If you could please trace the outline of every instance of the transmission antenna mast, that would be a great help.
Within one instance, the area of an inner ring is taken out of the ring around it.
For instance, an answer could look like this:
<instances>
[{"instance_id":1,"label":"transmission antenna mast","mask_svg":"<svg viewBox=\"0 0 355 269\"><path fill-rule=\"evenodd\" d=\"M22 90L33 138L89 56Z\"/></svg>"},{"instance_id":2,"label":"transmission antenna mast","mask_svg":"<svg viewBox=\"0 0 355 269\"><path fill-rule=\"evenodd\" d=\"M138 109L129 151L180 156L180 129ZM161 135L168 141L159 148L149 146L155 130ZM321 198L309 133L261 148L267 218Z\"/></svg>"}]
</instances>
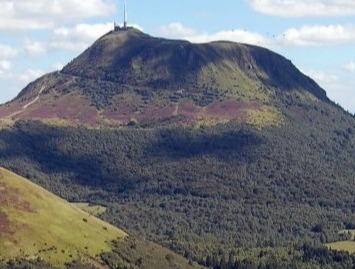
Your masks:
<instances>
[{"instance_id":1,"label":"transmission antenna mast","mask_svg":"<svg viewBox=\"0 0 355 269\"><path fill-rule=\"evenodd\" d=\"M127 22L127 13L126 6L127 8L126 1L126 0L124 2L124 19L123 28L126 29L127 29L127 25L128 27Z\"/></svg>"}]
</instances>

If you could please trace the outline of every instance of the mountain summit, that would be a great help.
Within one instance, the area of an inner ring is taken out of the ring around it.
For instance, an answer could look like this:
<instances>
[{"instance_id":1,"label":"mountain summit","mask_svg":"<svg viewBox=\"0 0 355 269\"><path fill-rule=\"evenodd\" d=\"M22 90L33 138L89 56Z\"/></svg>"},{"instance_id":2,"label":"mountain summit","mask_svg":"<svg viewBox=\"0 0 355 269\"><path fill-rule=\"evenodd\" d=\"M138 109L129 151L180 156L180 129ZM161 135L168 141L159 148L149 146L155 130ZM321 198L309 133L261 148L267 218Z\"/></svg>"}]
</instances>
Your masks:
<instances>
[{"instance_id":1,"label":"mountain summit","mask_svg":"<svg viewBox=\"0 0 355 269\"><path fill-rule=\"evenodd\" d=\"M102 37L59 72L48 74L30 84L13 100L0 108L0 117L10 119L38 119L48 121L80 122L91 125L103 124L114 125L125 125L130 123L151 124L155 122L194 124L201 122L208 123L233 120L250 123L262 120L264 125L280 125L283 117L277 105L277 97L292 92L297 92L306 98L314 98L320 101L329 102L325 92L315 82L295 68L290 61L266 49L254 46L229 42L215 42L204 44L194 44L187 41L158 38L153 37L133 28L123 31L112 31ZM269 120L265 122L265 114Z\"/></svg>"}]
</instances>

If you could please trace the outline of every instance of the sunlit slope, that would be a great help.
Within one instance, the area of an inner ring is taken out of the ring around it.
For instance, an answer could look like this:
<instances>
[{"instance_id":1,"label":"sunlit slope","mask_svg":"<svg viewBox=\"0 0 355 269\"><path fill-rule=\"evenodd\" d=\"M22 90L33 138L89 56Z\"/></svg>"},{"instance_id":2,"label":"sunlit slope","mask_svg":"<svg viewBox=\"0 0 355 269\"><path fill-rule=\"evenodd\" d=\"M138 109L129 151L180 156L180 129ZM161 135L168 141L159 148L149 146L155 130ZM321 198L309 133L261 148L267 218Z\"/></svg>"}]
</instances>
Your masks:
<instances>
[{"instance_id":1,"label":"sunlit slope","mask_svg":"<svg viewBox=\"0 0 355 269\"><path fill-rule=\"evenodd\" d=\"M355 253L355 230L353 229L351 230L343 230L339 232L340 234L347 235L348 239L346 240L330 243L326 244L327 247L331 249L343 251L346 251L350 253Z\"/></svg>"},{"instance_id":2,"label":"sunlit slope","mask_svg":"<svg viewBox=\"0 0 355 269\"><path fill-rule=\"evenodd\" d=\"M54 265L60 266L69 261L79 258L96 258L99 253L111 251L111 241L120 238L127 237L124 232L94 217L25 179L0 167L0 258L5 259L22 257L27 258L41 258Z\"/></svg>"},{"instance_id":3,"label":"sunlit slope","mask_svg":"<svg viewBox=\"0 0 355 269\"><path fill-rule=\"evenodd\" d=\"M266 49L244 44L223 41L200 44L195 44L182 40L172 40L153 37L134 29L111 32L103 36L60 71L45 75L30 84L12 101L0 106L0 123L4 124L19 120L36 120L57 125L71 126L84 125L113 127L138 124L142 126L183 125L213 125L231 121L235 121L259 127L280 127L288 120L282 112L283 101L291 96L296 96L304 103L330 102L325 93L314 81L299 71L291 62L280 55Z\"/></svg>"}]
</instances>

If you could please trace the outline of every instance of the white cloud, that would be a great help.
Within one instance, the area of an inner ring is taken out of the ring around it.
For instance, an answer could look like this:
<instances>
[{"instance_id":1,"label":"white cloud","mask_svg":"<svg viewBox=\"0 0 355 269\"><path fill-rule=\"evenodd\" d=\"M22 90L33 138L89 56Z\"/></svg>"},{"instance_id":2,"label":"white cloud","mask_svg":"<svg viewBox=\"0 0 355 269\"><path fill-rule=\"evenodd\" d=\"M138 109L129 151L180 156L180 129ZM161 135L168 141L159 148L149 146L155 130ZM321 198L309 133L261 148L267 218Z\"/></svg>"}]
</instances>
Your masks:
<instances>
[{"instance_id":1,"label":"white cloud","mask_svg":"<svg viewBox=\"0 0 355 269\"><path fill-rule=\"evenodd\" d=\"M6 60L1 60L0 63L0 71L9 71L12 67L12 63Z\"/></svg>"},{"instance_id":2,"label":"white cloud","mask_svg":"<svg viewBox=\"0 0 355 269\"><path fill-rule=\"evenodd\" d=\"M0 79L3 80L12 80L17 82L21 82L21 84L25 85L30 82L45 74L45 72L41 70L35 69L28 69L21 73L16 73L11 70L13 66L12 63L5 61L0 61Z\"/></svg>"},{"instance_id":3,"label":"white cloud","mask_svg":"<svg viewBox=\"0 0 355 269\"><path fill-rule=\"evenodd\" d=\"M335 88L338 84L339 84L340 80L338 75L332 74L319 70L301 70L304 74L310 77L318 83L322 88L326 90Z\"/></svg>"},{"instance_id":4,"label":"white cloud","mask_svg":"<svg viewBox=\"0 0 355 269\"><path fill-rule=\"evenodd\" d=\"M233 30L222 31L210 34L206 33L199 33L199 32L187 27L180 23L175 23L164 26L162 26L159 31L159 34L164 37L185 39L195 43L202 43L221 40L226 41L233 41L243 43L256 44L261 45L265 45L270 42L266 38L261 35L257 33L237 29Z\"/></svg>"},{"instance_id":5,"label":"white cloud","mask_svg":"<svg viewBox=\"0 0 355 269\"><path fill-rule=\"evenodd\" d=\"M30 40L26 40L25 43L24 48L27 54L31 56L35 56L44 54L46 51L46 47L44 43L42 43L35 41Z\"/></svg>"},{"instance_id":6,"label":"white cloud","mask_svg":"<svg viewBox=\"0 0 355 269\"><path fill-rule=\"evenodd\" d=\"M336 74L330 72L318 70L309 70L307 71L301 71L304 73L314 79L327 93L328 98L333 101L339 104L346 109L352 113L355 113L355 98L351 98L355 93L355 80L353 75L345 72L341 72Z\"/></svg>"},{"instance_id":7,"label":"white cloud","mask_svg":"<svg viewBox=\"0 0 355 269\"><path fill-rule=\"evenodd\" d=\"M333 83L338 81L338 77L335 75L328 74L323 71L315 70L310 70L306 71L302 70L303 73L309 76L321 84L329 83Z\"/></svg>"},{"instance_id":8,"label":"white cloud","mask_svg":"<svg viewBox=\"0 0 355 269\"><path fill-rule=\"evenodd\" d=\"M11 47L6 45L1 45L0 43L0 57L3 58L11 58L15 57L18 53L19 52L15 49Z\"/></svg>"},{"instance_id":9,"label":"white cloud","mask_svg":"<svg viewBox=\"0 0 355 269\"><path fill-rule=\"evenodd\" d=\"M0 61L0 78L1 90L0 101L1 103L6 102L14 98L18 94L19 90L24 88L27 84L40 76L44 74L44 72L40 70L32 69L28 69L20 73L12 71L12 63L10 67L8 63ZM5 66L5 69L1 68Z\"/></svg>"},{"instance_id":10,"label":"white cloud","mask_svg":"<svg viewBox=\"0 0 355 269\"><path fill-rule=\"evenodd\" d=\"M346 44L355 44L355 25L331 25L321 26L323 25L304 26L300 28L291 28L280 34L272 37L269 35L265 36L258 33L239 29L222 31L214 33L200 33L193 29L186 27L180 23L174 23L160 28L159 33L162 36L172 38L180 38L188 40L192 42L199 43L223 40L258 45L272 48L279 47L302 46L320 46Z\"/></svg>"},{"instance_id":11,"label":"white cloud","mask_svg":"<svg viewBox=\"0 0 355 269\"><path fill-rule=\"evenodd\" d=\"M6 31L36 29L47 29L59 24L63 24L85 18L100 16L106 16L115 10L114 0L30 0L23 1L13 0L4 0L0 2L0 30Z\"/></svg>"},{"instance_id":12,"label":"white cloud","mask_svg":"<svg viewBox=\"0 0 355 269\"><path fill-rule=\"evenodd\" d=\"M342 66L343 68L344 69L349 72L355 72L355 62L351 62L347 63Z\"/></svg>"},{"instance_id":13,"label":"white cloud","mask_svg":"<svg viewBox=\"0 0 355 269\"><path fill-rule=\"evenodd\" d=\"M355 15L355 1L351 0L286 0L247 0L255 11L262 13L272 15L287 17L319 16L340 16Z\"/></svg>"},{"instance_id":14,"label":"white cloud","mask_svg":"<svg viewBox=\"0 0 355 269\"><path fill-rule=\"evenodd\" d=\"M14 74L13 76L18 79L19 79L25 83L27 84L28 83L38 78L44 74L45 72L41 71L43 70L33 69L27 69L26 71L21 74Z\"/></svg>"},{"instance_id":15,"label":"white cloud","mask_svg":"<svg viewBox=\"0 0 355 269\"><path fill-rule=\"evenodd\" d=\"M328 97L332 100L333 100L352 113L355 113L355 98L351 98L355 93L355 80L346 76L344 76L335 83L329 85L326 89Z\"/></svg>"},{"instance_id":16,"label":"white cloud","mask_svg":"<svg viewBox=\"0 0 355 269\"><path fill-rule=\"evenodd\" d=\"M222 31L211 34L201 34L194 36L189 37L190 41L199 43L206 42L216 41L220 40L225 41L231 41L251 44L262 45L266 46L269 42L266 38L261 35L257 33L245 31L246 30L231 30L227 31Z\"/></svg>"},{"instance_id":17,"label":"white cloud","mask_svg":"<svg viewBox=\"0 0 355 269\"><path fill-rule=\"evenodd\" d=\"M285 46L305 46L328 45L347 44L351 44L355 43L355 25L329 25L327 26L304 26L298 29L294 28L289 29L284 32L278 39L279 44Z\"/></svg>"},{"instance_id":18,"label":"white cloud","mask_svg":"<svg viewBox=\"0 0 355 269\"><path fill-rule=\"evenodd\" d=\"M60 49L76 51L81 51L89 46L93 42L98 38L113 29L113 23L108 23L104 24L97 24L93 25L87 24L80 24L72 28L62 27L55 29L54 28L52 40L50 41L48 46L53 49Z\"/></svg>"},{"instance_id":19,"label":"white cloud","mask_svg":"<svg viewBox=\"0 0 355 269\"><path fill-rule=\"evenodd\" d=\"M197 33L196 31L183 25L182 23L176 22L177 23L172 23L168 25L162 26L160 27L159 32L162 36L167 37L183 37L196 35Z\"/></svg>"},{"instance_id":20,"label":"white cloud","mask_svg":"<svg viewBox=\"0 0 355 269\"><path fill-rule=\"evenodd\" d=\"M57 63L52 66L53 68L53 70L61 70L65 65L61 63Z\"/></svg>"}]
</instances>

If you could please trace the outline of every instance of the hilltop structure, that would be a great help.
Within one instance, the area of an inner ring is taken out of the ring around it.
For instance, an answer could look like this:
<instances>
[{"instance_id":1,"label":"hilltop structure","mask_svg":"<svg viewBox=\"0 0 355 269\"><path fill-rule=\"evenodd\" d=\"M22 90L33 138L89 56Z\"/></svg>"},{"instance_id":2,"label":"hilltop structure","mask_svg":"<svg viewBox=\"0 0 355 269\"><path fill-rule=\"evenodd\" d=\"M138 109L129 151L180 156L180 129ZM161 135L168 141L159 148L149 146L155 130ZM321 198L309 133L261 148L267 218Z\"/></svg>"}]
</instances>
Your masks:
<instances>
[{"instance_id":1,"label":"hilltop structure","mask_svg":"<svg viewBox=\"0 0 355 269\"><path fill-rule=\"evenodd\" d=\"M124 3L124 15L123 26L120 25L115 22L114 23L114 31L126 31L133 28L133 27L128 26L127 19L126 0Z\"/></svg>"}]
</instances>

